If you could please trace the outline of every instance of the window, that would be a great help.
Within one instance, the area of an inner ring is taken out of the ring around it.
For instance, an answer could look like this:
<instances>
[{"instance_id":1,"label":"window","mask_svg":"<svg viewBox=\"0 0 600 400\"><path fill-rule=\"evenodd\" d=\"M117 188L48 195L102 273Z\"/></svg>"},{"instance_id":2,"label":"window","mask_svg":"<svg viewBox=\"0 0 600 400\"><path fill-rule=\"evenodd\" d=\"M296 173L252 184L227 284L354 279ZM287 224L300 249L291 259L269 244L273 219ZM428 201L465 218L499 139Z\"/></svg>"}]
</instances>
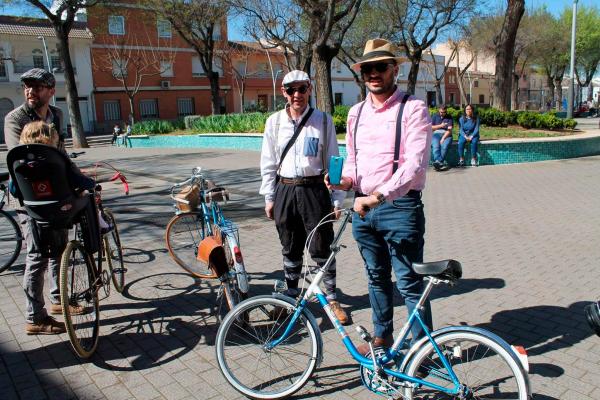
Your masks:
<instances>
[{"instance_id":1,"label":"window","mask_svg":"<svg viewBox=\"0 0 600 400\"><path fill-rule=\"evenodd\" d=\"M479 83L478 80L475 80L474 83L474 87L477 87L475 88L479 87Z\"/></svg>"},{"instance_id":2,"label":"window","mask_svg":"<svg viewBox=\"0 0 600 400\"><path fill-rule=\"evenodd\" d=\"M120 121L121 119L120 103L119 100L112 100L108 101L104 101L103 105L104 113L104 117L105 121Z\"/></svg>"},{"instance_id":3,"label":"window","mask_svg":"<svg viewBox=\"0 0 600 400\"><path fill-rule=\"evenodd\" d=\"M455 104L455 93L450 93L449 103L451 104Z\"/></svg>"},{"instance_id":4,"label":"window","mask_svg":"<svg viewBox=\"0 0 600 400\"><path fill-rule=\"evenodd\" d=\"M158 21L157 19L157 27L158 37L161 38L170 38L172 37L171 24L168 20L163 20L159 19Z\"/></svg>"},{"instance_id":5,"label":"window","mask_svg":"<svg viewBox=\"0 0 600 400\"><path fill-rule=\"evenodd\" d=\"M334 101L335 105L342 105L343 103L343 93L334 93Z\"/></svg>"},{"instance_id":6,"label":"window","mask_svg":"<svg viewBox=\"0 0 600 400\"><path fill-rule=\"evenodd\" d=\"M449 82L450 84L454 84L456 83L456 79L455 75L450 74L449 77Z\"/></svg>"},{"instance_id":7,"label":"window","mask_svg":"<svg viewBox=\"0 0 600 400\"><path fill-rule=\"evenodd\" d=\"M192 56L192 76L197 77L201 77L206 76L206 74L204 70L200 61L200 59L198 56L194 56L193 58ZM220 75L218 76L223 76L222 69L222 67L215 61L213 61L213 71L218 73Z\"/></svg>"},{"instance_id":8,"label":"window","mask_svg":"<svg viewBox=\"0 0 600 400\"><path fill-rule=\"evenodd\" d=\"M192 98L178 98L177 100L178 116L181 117L194 114L194 99Z\"/></svg>"},{"instance_id":9,"label":"window","mask_svg":"<svg viewBox=\"0 0 600 400\"><path fill-rule=\"evenodd\" d=\"M220 40L222 39L221 32L221 24L218 22L216 22L213 27L213 40Z\"/></svg>"},{"instance_id":10,"label":"window","mask_svg":"<svg viewBox=\"0 0 600 400\"><path fill-rule=\"evenodd\" d=\"M112 62L112 73L114 77L118 79L127 77L127 60L113 59Z\"/></svg>"},{"instance_id":11,"label":"window","mask_svg":"<svg viewBox=\"0 0 600 400\"><path fill-rule=\"evenodd\" d=\"M160 72L161 77L174 77L173 64L171 61L161 61L160 64L160 68L161 74Z\"/></svg>"},{"instance_id":12,"label":"window","mask_svg":"<svg viewBox=\"0 0 600 400\"><path fill-rule=\"evenodd\" d=\"M123 16L109 16L108 19L108 26L109 34L116 35L124 35L125 33L124 18Z\"/></svg>"},{"instance_id":13,"label":"window","mask_svg":"<svg viewBox=\"0 0 600 400\"><path fill-rule=\"evenodd\" d=\"M479 104L485 104L485 95L481 94L479 96Z\"/></svg>"},{"instance_id":14,"label":"window","mask_svg":"<svg viewBox=\"0 0 600 400\"><path fill-rule=\"evenodd\" d=\"M158 118L158 99L146 99L140 101L139 105L140 109L140 115L142 119Z\"/></svg>"},{"instance_id":15,"label":"window","mask_svg":"<svg viewBox=\"0 0 600 400\"><path fill-rule=\"evenodd\" d=\"M62 72L63 68L61 60L56 50L53 50L50 55L50 59L51 69L52 71L56 69L57 71Z\"/></svg>"},{"instance_id":16,"label":"window","mask_svg":"<svg viewBox=\"0 0 600 400\"><path fill-rule=\"evenodd\" d=\"M470 104L471 102L471 98L470 94L466 94L467 103Z\"/></svg>"},{"instance_id":17,"label":"window","mask_svg":"<svg viewBox=\"0 0 600 400\"><path fill-rule=\"evenodd\" d=\"M35 49L32 52L33 62L33 66L34 68L38 68L45 69L46 68L42 51L39 49Z\"/></svg>"}]
</instances>

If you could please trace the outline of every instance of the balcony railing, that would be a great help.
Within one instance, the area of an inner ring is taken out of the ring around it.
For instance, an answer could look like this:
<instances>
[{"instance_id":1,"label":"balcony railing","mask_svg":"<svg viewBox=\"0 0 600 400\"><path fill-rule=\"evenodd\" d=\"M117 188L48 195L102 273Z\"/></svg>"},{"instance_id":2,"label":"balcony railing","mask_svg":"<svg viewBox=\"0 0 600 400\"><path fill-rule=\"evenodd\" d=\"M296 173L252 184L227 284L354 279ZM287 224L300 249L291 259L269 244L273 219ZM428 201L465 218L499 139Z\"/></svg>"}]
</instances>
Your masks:
<instances>
[{"instance_id":1,"label":"balcony railing","mask_svg":"<svg viewBox=\"0 0 600 400\"><path fill-rule=\"evenodd\" d=\"M18 63L14 65L14 73L23 73L33 68L37 68L36 66L32 65L27 65L19 63ZM54 73L64 73L64 68L62 67L58 68L54 67L52 71ZM74 66L74 73L77 74L77 70Z\"/></svg>"},{"instance_id":2,"label":"balcony railing","mask_svg":"<svg viewBox=\"0 0 600 400\"><path fill-rule=\"evenodd\" d=\"M0 81L8 81L8 77L6 67L4 63L0 61Z\"/></svg>"}]
</instances>

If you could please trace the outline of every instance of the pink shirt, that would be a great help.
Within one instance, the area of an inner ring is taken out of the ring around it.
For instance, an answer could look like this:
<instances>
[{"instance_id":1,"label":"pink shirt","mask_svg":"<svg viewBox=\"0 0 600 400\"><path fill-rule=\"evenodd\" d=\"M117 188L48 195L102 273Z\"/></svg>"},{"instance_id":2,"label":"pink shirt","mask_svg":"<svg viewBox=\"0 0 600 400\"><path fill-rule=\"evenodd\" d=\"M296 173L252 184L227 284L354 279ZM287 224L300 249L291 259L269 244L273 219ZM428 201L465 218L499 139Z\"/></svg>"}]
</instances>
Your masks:
<instances>
[{"instance_id":1,"label":"pink shirt","mask_svg":"<svg viewBox=\"0 0 600 400\"><path fill-rule=\"evenodd\" d=\"M368 95L360 116L356 146L358 153L354 148L355 125L360 103L352 107L348 115L346 141L347 157L343 170L343 176L353 178L353 190L366 194L370 194L376 191L382 193L388 201L404 196L410 190L421 190L425 188L426 172L429 162L432 131L429 112L424 102L411 96L406 102L402 119L402 132L398 168L392 176L396 127L396 117L404 94L398 89L381 107L376 108ZM354 171L357 164L357 177Z\"/></svg>"}]
</instances>

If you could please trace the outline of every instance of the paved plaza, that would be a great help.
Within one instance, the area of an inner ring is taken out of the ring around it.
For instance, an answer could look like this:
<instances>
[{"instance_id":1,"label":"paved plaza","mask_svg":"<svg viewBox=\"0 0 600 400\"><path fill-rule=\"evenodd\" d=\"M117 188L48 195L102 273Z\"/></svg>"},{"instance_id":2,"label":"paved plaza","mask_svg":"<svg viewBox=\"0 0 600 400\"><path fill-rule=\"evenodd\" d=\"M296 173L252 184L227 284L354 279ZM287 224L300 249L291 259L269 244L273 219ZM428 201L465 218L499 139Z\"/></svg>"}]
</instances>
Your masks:
<instances>
[{"instance_id":1,"label":"paved plaza","mask_svg":"<svg viewBox=\"0 0 600 400\"><path fill-rule=\"evenodd\" d=\"M223 380L215 359L214 348L218 322L214 315L215 283L195 280L169 259L164 242L164 230L174 211L168 196L169 184L185 178L194 166L202 166L207 176L232 191L232 200L225 208L225 213L239 225L243 253L254 293L269 293L280 272L280 250L274 225L263 216L263 199L257 194L260 183L259 153L227 150L137 149L102 147L90 149L77 161L81 165L97 160L109 160L125 172L131 183L131 194L125 197L117 185L105 184L105 204L115 210L126 254L128 283L122 296L113 290L108 298L101 300L101 336L97 355L83 362L72 351L66 334L55 336L26 336L24 330L23 257L9 270L0 275L0 399L232 399L240 396ZM469 324L492 330L511 343L525 346L529 355L531 382L535 400L600 399L600 337L594 336L584 320L583 307L600 295L600 156L570 160L461 169L438 173L430 170L424 197L427 224L425 259L430 261L454 257L463 264L463 277L455 287L436 287L432 300L435 326ZM357 368L328 321L313 307L323 332L325 345L324 362L297 398L334 399L369 399L379 397L362 387ZM349 246L338 257L338 287L353 321L371 329L367 285L362 263L348 228L343 242ZM405 316L404 307L396 307L397 328ZM349 326L350 336L358 342L358 334ZM0 163L7 153L1 152Z\"/></svg>"}]
</instances>

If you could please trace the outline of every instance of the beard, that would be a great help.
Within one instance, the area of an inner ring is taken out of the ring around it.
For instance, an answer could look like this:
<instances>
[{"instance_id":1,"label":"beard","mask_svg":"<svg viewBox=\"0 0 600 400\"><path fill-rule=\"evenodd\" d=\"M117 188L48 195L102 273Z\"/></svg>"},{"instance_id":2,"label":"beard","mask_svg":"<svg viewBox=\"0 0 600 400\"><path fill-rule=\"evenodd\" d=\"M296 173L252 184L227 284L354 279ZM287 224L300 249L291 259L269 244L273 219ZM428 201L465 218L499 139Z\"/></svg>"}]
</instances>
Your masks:
<instances>
[{"instance_id":1,"label":"beard","mask_svg":"<svg viewBox=\"0 0 600 400\"><path fill-rule=\"evenodd\" d=\"M383 81L380 85L381 86L372 87L372 85L368 82L365 83L370 92L377 95L382 94L388 93L394 90L395 84L393 80L391 80L388 82Z\"/></svg>"}]
</instances>

